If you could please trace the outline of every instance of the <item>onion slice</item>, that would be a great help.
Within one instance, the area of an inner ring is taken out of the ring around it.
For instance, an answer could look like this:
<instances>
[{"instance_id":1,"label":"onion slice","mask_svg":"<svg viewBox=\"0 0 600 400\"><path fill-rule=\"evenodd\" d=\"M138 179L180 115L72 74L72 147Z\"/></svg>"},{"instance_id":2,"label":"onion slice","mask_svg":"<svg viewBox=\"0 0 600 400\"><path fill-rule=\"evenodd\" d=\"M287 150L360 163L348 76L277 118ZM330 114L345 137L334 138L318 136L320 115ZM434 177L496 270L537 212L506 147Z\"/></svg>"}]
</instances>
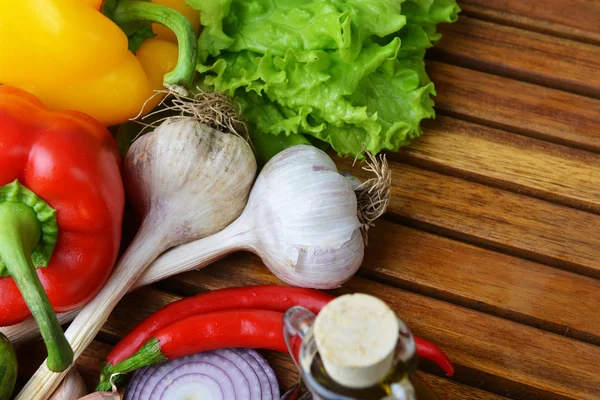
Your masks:
<instances>
[{"instance_id":1,"label":"onion slice","mask_svg":"<svg viewBox=\"0 0 600 400\"><path fill-rule=\"evenodd\" d=\"M279 387L273 370L262 356L257 351L246 349L221 349L199 353L138 370L134 375L125 394L125 400L191 400L200 399L223 400L274 400L279 399Z\"/></svg>"}]
</instances>

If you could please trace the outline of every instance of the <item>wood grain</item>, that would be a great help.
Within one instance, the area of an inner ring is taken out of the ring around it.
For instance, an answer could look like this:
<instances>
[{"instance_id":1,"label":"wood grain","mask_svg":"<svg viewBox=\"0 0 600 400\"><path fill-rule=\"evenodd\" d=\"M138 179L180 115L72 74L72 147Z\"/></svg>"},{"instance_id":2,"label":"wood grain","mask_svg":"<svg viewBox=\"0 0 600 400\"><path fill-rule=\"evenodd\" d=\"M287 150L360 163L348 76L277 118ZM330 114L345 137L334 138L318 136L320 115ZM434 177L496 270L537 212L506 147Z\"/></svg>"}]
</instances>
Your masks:
<instances>
[{"instance_id":1,"label":"wood grain","mask_svg":"<svg viewBox=\"0 0 600 400\"><path fill-rule=\"evenodd\" d=\"M597 316L600 305L600 282L596 279L586 277L518 258L502 254L385 221L380 221L370 231L370 241L360 274L386 283L433 297L564 335L600 345L600 320Z\"/></svg>"},{"instance_id":2,"label":"wood grain","mask_svg":"<svg viewBox=\"0 0 600 400\"><path fill-rule=\"evenodd\" d=\"M393 176L392 194L388 212L394 216L424 228L506 251L523 257L569 269L595 277L600 277L600 216L550 203L537 199L403 164L390 162ZM350 160L338 160L341 169L349 171L366 179L367 173L352 165Z\"/></svg>"},{"instance_id":3,"label":"wood grain","mask_svg":"<svg viewBox=\"0 0 600 400\"><path fill-rule=\"evenodd\" d=\"M599 44L600 40L600 2L593 0L539 0L534 2L518 0L460 0L459 3L465 14L506 24L550 34Z\"/></svg>"},{"instance_id":4,"label":"wood grain","mask_svg":"<svg viewBox=\"0 0 600 400\"><path fill-rule=\"evenodd\" d=\"M505 397L455 382L451 380L427 373L420 371L416 375L421 379L445 400L503 400L507 398Z\"/></svg>"},{"instance_id":5,"label":"wood grain","mask_svg":"<svg viewBox=\"0 0 600 400\"><path fill-rule=\"evenodd\" d=\"M564 39L462 16L455 24L443 25L440 29L444 36L439 46L431 52L438 59L453 64L457 64L508 77L597 98L600 98L600 70L597 66L597 62L600 58L600 46Z\"/></svg>"},{"instance_id":6,"label":"wood grain","mask_svg":"<svg viewBox=\"0 0 600 400\"><path fill-rule=\"evenodd\" d=\"M517 135L476 124L441 116L435 121L428 121L424 125L425 134L400 153L389 155L395 159L402 159L416 165L463 177L467 177L472 180L585 210L600 213L600 155Z\"/></svg>"},{"instance_id":7,"label":"wood grain","mask_svg":"<svg viewBox=\"0 0 600 400\"><path fill-rule=\"evenodd\" d=\"M435 100L437 113L455 116L475 122L565 145L590 151L600 152L600 100L548 88L543 86L531 84L452 65L431 61L427 65L427 70L436 87L437 93Z\"/></svg>"},{"instance_id":8,"label":"wood grain","mask_svg":"<svg viewBox=\"0 0 600 400\"><path fill-rule=\"evenodd\" d=\"M135 310L130 307L117 307L111 314L103 328L100 337L106 341L116 344L117 341L139 323L156 311L170 303L179 300L181 296L163 291L159 291L150 287L146 287L125 296L121 302L127 304L135 304Z\"/></svg>"},{"instance_id":9,"label":"wood grain","mask_svg":"<svg viewBox=\"0 0 600 400\"><path fill-rule=\"evenodd\" d=\"M98 383L103 361L113 347L109 344L96 340L95 339L78 359L76 364L79 371L86 382L89 390L92 392Z\"/></svg>"},{"instance_id":10,"label":"wood grain","mask_svg":"<svg viewBox=\"0 0 600 400\"><path fill-rule=\"evenodd\" d=\"M354 278L337 292L357 291L374 294L388 302L417 334L440 344L448 353L458 366L457 379L465 383L514 398L545 398L600 399L600 377L595 372L595 366L600 360L600 348L510 321L454 305L359 278ZM230 286L277 283L277 279L254 257L240 256L231 260L225 259L200 271L185 274L168 280L170 290L177 288L189 294ZM555 371L561 371L560 380Z\"/></svg>"},{"instance_id":11,"label":"wood grain","mask_svg":"<svg viewBox=\"0 0 600 400\"><path fill-rule=\"evenodd\" d=\"M396 310L416 334L423 336L441 345L459 367L457 379L470 383L484 382L481 387L517 398L553 398L594 399L600 398L600 378L594 370L600 361L600 348L512 322L445 303L422 296L355 278L346 287L353 291L376 293Z\"/></svg>"}]
</instances>

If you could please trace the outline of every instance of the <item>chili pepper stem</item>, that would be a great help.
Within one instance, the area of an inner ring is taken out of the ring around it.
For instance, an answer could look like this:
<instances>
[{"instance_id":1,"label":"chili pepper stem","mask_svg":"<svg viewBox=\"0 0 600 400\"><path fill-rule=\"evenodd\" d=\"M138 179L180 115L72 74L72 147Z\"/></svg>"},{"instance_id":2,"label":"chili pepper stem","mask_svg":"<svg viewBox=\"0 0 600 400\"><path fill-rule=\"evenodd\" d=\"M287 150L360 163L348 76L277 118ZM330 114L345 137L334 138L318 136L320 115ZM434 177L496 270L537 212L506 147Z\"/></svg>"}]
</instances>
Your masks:
<instances>
[{"instance_id":1,"label":"chili pepper stem","mask_svg":"<svg viewBox=\"0 0 600 400\"><path fill-rule=\"evenodd\" d=\"M111 376L115 374L123 374L131 372L141 368L147 366L163 362L169 359L162 353L160 343L158 339L152 338L145 344L132 356L113 366L106 364L103 369L100 378L100 382L94 391L100 392L111 390Z\"/></svg>"},{"instance_id":2,"label":"chili pepper stem","mask_svg":"<svg viewBox=\"0 0 600 400\"><path fill-rule=\"evenodd\" d=\"M2 202L0 206L0 256L17 285L38 324L48 352L47 366L51 371L60 372L68 368L73 360L73 350L66 339L48 298L37 275L31 256L34 249L40 240L42 233L41 225L34 210L30 207L24 204L13 202Z\"/></svg>"},{"instance_id":3,"label":"chili pepper stem","mask_svg":"<svg viewBox=\"0 0 600 400\"><path fill-rule=\"evenodd\" d=\"M178 93L187 93L187 89L192 85L197 61L197 40L195 32L190 22L181 14L177 11L163 5L146 1L134 0L129 1L120 1L109 15L113 21L119 25L139 21L158 23L165 26L173 31L177 37L179 49L178 56L178 60L175 68L164 76L164 85Z\"/></svg>"}]
</instances>

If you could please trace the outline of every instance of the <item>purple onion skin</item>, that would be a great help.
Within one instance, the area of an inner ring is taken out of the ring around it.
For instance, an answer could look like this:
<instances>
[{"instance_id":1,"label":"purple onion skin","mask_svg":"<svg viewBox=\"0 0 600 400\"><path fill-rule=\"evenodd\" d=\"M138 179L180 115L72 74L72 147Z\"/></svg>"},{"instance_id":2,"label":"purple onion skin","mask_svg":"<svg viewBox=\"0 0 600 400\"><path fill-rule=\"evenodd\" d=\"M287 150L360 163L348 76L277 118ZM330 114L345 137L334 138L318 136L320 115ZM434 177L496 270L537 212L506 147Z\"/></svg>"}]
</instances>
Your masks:
<instances>
[{"instance_id":1,"label":"purple onion skin","mask_svg":"<svg viewBox=\"0 0 600 400\"><path fill-rule=\"evenodd\" d=\"M234 352L239 355L249 364L256 374L260 384L261 390L261 400L277 400L273 396L271 392L271 386L268 377L261 366L258 362L249 352L244 349L230 349Z\"/></svg>"},{"instance_id":2,"label":"purple onion skin","mask_svg":"<svg viewBox=\"0 0 600 400\"><path fill-rule=\"evenodd\" d=\"M255 359L259 364L265 373L269 382L271 387L272 397L274 400L279 399L280 395L280 388L274 371L267 361L260 353L255 350L251 349L247 349L247 353Z\"/></svg>"},{"instance_id":3,"label":"purple onion skin","mask_svg":"<svg viewBox=\"0 0 600 400\"><path fill-rule=\"evenodd\" d=\"M182 395L181 399L188 398L189 394L201 389L216 399L233 400L279 400L279 387L273 370L264 358L257 351L246 349L220 349L196 354L169 361L164 363L143 368L135 372L127 390L125 394L125 400L180 400L178 395Z\"/></svg>"}]
</instances>

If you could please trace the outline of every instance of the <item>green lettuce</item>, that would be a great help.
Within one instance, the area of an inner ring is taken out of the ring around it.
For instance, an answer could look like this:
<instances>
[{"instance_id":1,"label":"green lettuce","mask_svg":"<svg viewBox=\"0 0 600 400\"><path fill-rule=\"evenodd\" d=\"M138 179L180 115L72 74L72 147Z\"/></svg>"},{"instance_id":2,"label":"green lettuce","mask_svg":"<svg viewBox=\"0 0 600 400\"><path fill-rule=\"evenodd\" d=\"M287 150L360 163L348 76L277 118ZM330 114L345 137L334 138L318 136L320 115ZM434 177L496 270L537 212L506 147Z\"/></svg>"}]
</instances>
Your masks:
<instances>
[{"instance_id":1,"label":"green lettuce","mask_svg":"<svg viewBox=\"0 0 600 400\"><path fill-rule=\"evenodd\" d=\"M453 0L188 0L188 4L200 11L203 30L199 40L199 61L197 69L202 73L202 86L225 92L235 97L242 106L244 116L252 127L262 133L284 137L294 135L310 135L319 143L326 142L341 155L357 155L365 147L374 154L384 149L395 150L421 134L420 120L435 117L432 98L435 90L424 69L424 53L441 38L436 29L438 23L455 21L460 10Z\"/></svg>"}]
</instances>

